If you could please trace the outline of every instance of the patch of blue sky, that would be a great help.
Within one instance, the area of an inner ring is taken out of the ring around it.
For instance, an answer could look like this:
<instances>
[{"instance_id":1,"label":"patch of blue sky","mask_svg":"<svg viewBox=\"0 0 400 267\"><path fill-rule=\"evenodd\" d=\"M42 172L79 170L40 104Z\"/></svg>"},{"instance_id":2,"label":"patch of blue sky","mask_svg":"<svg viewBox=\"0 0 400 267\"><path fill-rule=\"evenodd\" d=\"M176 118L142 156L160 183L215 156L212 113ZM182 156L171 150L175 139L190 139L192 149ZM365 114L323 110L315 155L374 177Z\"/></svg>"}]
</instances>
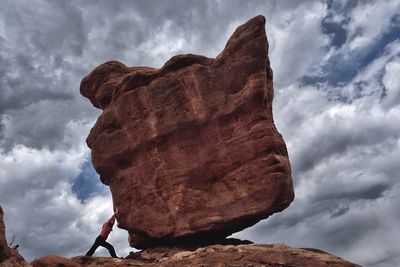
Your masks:
<instances>
[{"instance_id":1,"label":"patch of blue sky","mask_svg":"<svg viewBox=\"0 0 400 267\"><path fill-rule=\"evenodd\" d=\"M330 46L339 47L345 43L347 39L347 32L345 27L350 21L350 13L353 8L357 6L358 1L345 1L329 0L327 4L327 10L328 12L326 17L322 21L321 25L323 33L329 35L331 38Z\"/></svg>"},{"instance_id":2,"label":"patch of blue sky","mask_svg":"<svg viewBox=\"0 0 400 267\"><path fill-rule=\"evenodd\" d=\"M362 47L351 50L347 47L339 50L335 53L326 61L317 67L319 71L313 71L311 75L304 76L301 78L302 84L307 85L322 83L326 83L333 86L342 86L349 82L363 69L383 53L387 45L397 40L400 40L400 14L399 14L391 18L391 23L387 30L383 31L379 36L375 38L368 44ZM345 28L343 24L331 22L327 23L323 22L321 26L323 28L323 32L331 37L331 42L329 47L327 47L327 51L333 47L338 47L349 42ZM357 34L362 34L362 29L360 29ZM350 39L357 37L355 36L351 36Z\"/></svg>"},{"instance_id":3,"label":"patch of blue sky","mask_svg":"<svg viewBox=\"0 0 400 267\"><path fill-rule=\"evenodd\" d=\"M331 39L330 46L332 46L338 48L344 44L346 42L347 38L347 32L343 24L341 23L332 22L327 20L323 20L322 23L322 27L323 33L329 35Z\"/></svg>"},{"instance_id":4,"label":"patch of blue sky","mask_svg":"<svg viewBox=\"0 0 400 267\"><path fill-rule=\"evenodd\" d=\"M108 191L107 186L101 183L98 173L95 170L91 162L91 157L89 156L82 165L81 172L77 177L73 179L72 190L76 195L81 202L83 202L92 197L96 195L105 195Z\"/></svg>"}]
</instances>

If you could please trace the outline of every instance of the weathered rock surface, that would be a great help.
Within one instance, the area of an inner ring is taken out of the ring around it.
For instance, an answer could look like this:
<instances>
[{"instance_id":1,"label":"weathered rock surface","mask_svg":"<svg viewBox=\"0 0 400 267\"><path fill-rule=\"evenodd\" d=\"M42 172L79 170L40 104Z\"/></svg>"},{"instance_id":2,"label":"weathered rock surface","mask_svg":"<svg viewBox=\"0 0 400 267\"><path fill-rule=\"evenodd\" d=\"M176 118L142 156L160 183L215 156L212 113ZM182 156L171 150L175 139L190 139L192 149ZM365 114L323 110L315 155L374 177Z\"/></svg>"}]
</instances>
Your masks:
<instances>
[{"instance_id":1,"label":"weathered rock surface","mask_svg":"<svg viewBox=\"0 0 400 267\"><path fill-rule=\"evenodd\" d=\"M115 259L107 257L91 257L81 256L68 259L58 257L58 260L64 265L55 265L57 262L54 257L44 257L39 259L32 263L34 267L52 267L59 266L70 267L85 266L89 267L102 266L169 266L173 267L186 266L208 266L212 267L217 266L272 266L277 267L281 266L290 267L303 266L322 267L353 267L360 266L329 254L322 251L292 248L282 244L267 245L253 244L247 244L245 245L214 245L191 250L176 248L161 248L149 249L142 252L138 252L130 255L130 259Z\"/></svg>"},{"instance_id":2,"label":"weathered rock surface","mask_svg":"<svg viewBox=\"0 0 400 267\"><path fill-rule=\"evenodd\" d=\"M285 143L275 127L272 115L272 102L273 96L272 73L268 57L268 45L264 27L266 19L259 15L238 28L228 41L225 48L215 59L190 54L174 56L160 69L144 67L128 67L114 60L100 65L81 81L81 93L89 99L93 105L103 110L87 139L87 144L92 150L92 161L103 182L110 186L115 206L120 210L119 227L129 231L131 245L138 248L144 248L165 243L180 243L192 240L222 238L250 226L274 213L284 210L294 198L290 166Z\"/></svg>"},{"instance_id":3,"label":"weathered rock surface","mask_svg":"<svg viewBox=\"0 0 400 267\"><path fill-rule=\"evenodd\" d=\"M3 252L6 247L7 247L7 243L5 231L5 227L3 219L4 214L1 205L0 207L0 259L2 259Z\"/></svg>"},{"instance_id":4,"label":"weathered rock surface","mask_svg":"<svg viewBox=\"0 0 400 267\"><path fill-rule=\"evenodd\" d=\"M35 267L78 267L82 266L82 265L70 259L59 256L53 255L47 255L49 256L44 256L31 262L32 266Z\"/></svg>"},{"instance_id":5,"label":"weathered rock surface","mask_svg":"<svg viewBox=\"0 0 400 267\"><path fill-rule=\"evenodd\" d=\"M6 236L5 226L3 218L4 214L1 205L0 207L0 267L7 267L22 266L20 267L30 266L18 252L13 249L8 247Z\"/></svg>"}]
</instances>

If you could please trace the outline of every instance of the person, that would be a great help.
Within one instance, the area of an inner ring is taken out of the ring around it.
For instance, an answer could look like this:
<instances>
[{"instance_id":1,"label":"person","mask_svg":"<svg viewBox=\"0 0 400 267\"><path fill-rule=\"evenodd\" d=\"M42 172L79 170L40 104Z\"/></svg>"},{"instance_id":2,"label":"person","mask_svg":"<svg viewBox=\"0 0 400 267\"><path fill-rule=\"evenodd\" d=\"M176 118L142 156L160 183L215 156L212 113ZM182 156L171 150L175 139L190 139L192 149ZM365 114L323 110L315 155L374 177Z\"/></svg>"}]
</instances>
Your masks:
<instances>
[{"instance_id":1,"label":"person","mask_svg":"<svg viewBox=\"0 0 400 267\"><path fill-rule=\"evenodd\" d=\"M115 222L116 217L118 214L118 210L117 208L115 212L111 217L111 218L106 221L103 225L100 233L92 246L86 254L86 256L92 256L96 249L100 246L105 247L113 258L118 258L115 252L114 248L110 243L106 242L107 239L112 229Z\"/></svg>"}]
</instances>

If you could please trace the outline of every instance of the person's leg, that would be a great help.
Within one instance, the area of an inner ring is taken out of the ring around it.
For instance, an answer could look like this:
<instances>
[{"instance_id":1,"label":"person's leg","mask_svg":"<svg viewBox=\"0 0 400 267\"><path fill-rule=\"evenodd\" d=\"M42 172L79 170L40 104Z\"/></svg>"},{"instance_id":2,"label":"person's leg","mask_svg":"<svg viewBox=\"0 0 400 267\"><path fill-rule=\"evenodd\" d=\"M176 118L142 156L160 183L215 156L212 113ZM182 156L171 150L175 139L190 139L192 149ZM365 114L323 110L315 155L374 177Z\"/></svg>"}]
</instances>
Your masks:
<instances>
[{"instance_id":1,"label":"person's leg","mask_svg":"<svg viewBox=\"0 0 400 267\"><path fill-rule=\"evenodd\" d=\"M95 251L99 246L101 242L102 241L98 238L100 237L97 237L94 243L87 253L86 252L86 256L92 256Z\"/></svg>"},{"instance_id":2,"label":"person's leg","mask_svg":"<svg viewBox=\"0 0 400 267\"><path fill-rule=\"evenodd\" d=\"M100 245L104 247L109 251L110 255L114 258L118 258L115 251L113 246L109 243L104 240Z\"/></svg>"}]
</instances>

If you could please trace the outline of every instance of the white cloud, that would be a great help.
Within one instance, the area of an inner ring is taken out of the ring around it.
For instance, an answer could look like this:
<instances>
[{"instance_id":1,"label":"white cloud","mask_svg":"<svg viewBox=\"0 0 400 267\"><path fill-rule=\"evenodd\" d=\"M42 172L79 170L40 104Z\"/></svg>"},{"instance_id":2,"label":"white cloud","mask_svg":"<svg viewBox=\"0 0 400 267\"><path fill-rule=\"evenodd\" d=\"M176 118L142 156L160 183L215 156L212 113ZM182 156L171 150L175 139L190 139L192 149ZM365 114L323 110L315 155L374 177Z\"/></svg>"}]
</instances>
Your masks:
<instances>
[{"instance_id":1,"label":"white cloud","mask_svg":"<svg viewBox=\"0 0 400 267\"><path fill-rule=\"evenodd\" d=\"M400 69L400 58L398 57L396 58L395 58L387 64L386 63L385 69L385 73L383 77L382 81L386 89L386 95L384 101L383 101L386 106L391 107L400 104L400 81L399 77Z\"/></svg>"},{"instance_id":2,"label":"white cloud","mask_svg":"<svg viewBox=\"0 0 400 267\"><path fill-rule=\"evenodd\" d=\"M71 190L71 185L68 181L79 174L81 165L88 152L86 147L64 151L59 150L51 151L47 149L34 149L16 145L9 153L0 155L0 202L5 212L5 221L8 235L16 234L16 241L20 246L21 253L29 260L43 255L54 254L65 256L83 255L87 251L98 234L102 225L112 213L112 202L110 193L104 196L95 196L82 203ZM130 249L127 240L127 235L125 231L120 229L115 229L110 239L120 254L126 256ZM98 250L97 255L108 255L107 251Z\"/></svg>"},{"instance_id":3,"label":"white cloud","mask_svg":"<svg viewBox=\"0 0 400 267\"><path fill-rule=\"evenodd\" d=\"M385 1L384 5L376 1L367 1L361 2L352 10L351 17L351 21L348 27L349 35L355 37L350 41L349 45L351 49L358 49L367 46L385 32L391 24L391 18L397 13L400 8L400 3L396 0L389 1Z\"/></svg>"},{"instance_id":4,"label":"white cloud","mask_svg":"<svg viewBox=\"0 0 400 267\"><path fill-rule=\"evenodd\" d=\"M323 57L324 52L323 47L328 44L328 37L323 35L320 25L322 20L326 14L326 6L319 2L306 2L295 9L289 10L277 10L279 15L274 14L270 20L267 16L267 32L270 44L270 57L271 63L274 73L274 77L275 87L279 89L294 83L300 77L306 74L314 62Z\"/></svg>"},{"instance_id":5,"label":"white cloud","mask_svg":"<svg viewBox=\"0 0 400 267\"><path fill-rule=\"evenodd\" d=\"M345 85L341 88L336 88L336 90L340 90L342 94L350 99L357 98L361 96L368 97L373 101L379 101L381 96L382 96L385 84L388 82L388 77L382 80L382 76L386 71L388 63L392 62L396 62L400 54L400 41L395 41L382 48L382 52L380 55L367 65L363 67L353 79L351 82ZM384 104L388 106L388 102L395 101L399 100L393 94L390 100L384 100ZM397 91L392 86L391 91ZM392 84L388 84L390 88ZM366 102L365 98L363 101ZM391 81L392 83L395 79Z\"/></svg>"}]
</instances>

